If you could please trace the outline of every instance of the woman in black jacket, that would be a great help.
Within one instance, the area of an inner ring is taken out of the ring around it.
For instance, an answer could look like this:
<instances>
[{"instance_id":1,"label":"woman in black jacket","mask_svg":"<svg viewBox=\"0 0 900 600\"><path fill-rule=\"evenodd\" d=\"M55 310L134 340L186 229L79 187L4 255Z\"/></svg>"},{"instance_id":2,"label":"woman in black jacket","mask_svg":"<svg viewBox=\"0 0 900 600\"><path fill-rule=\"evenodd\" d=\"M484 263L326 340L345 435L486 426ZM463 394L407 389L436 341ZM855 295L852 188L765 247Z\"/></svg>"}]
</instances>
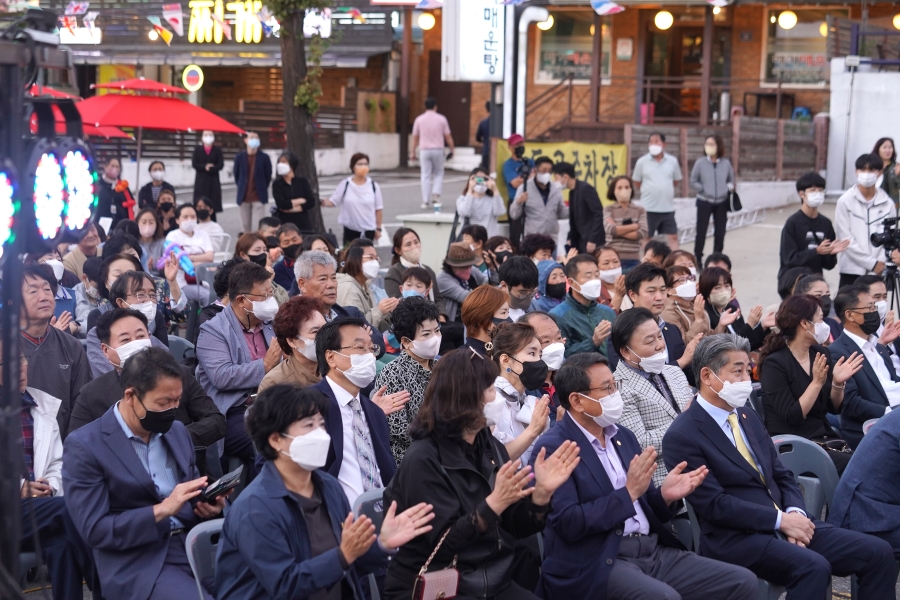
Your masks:
<instances>
[{"instance_id":1,"label":"woman in black jacket","mask_svg":"<svg viewBox=\"0 0 900 600\"><path fill-rule=\"evenodd\" d=\"M161 161L152 161L148 169L151 176L151 181L140 188L138 198L139 209L156 207L160 193L164 190L175 192L174 186L164 180L165 174L165 164Z\"/></svg>"},{"instance_id":2,"label":"woman in black jacket","mask_svg":"<svg viewBox=\"0 0 900 600\"><path fill-rule=\"evenodd\" d=\"M714 330L718 327L720 316L724 313L731 314L738 310L738 316L727 328L727 332L736 334L746 338L750 341L752 351L758 350L763 344L767 332L760 324L762 317L762 304L751 309L746 319L741 315L736 300L736 292L733 288L731 274L723 269L716 267L709 267L701 272L698 284L699 291L705 301L705 309L710 321L710 329Z\"/></svg>"},{"instance_id":3,"label":"woman in black jacket","mask_svg":"<svg viewBox=\"0 0 900 600\"><path fill-rule=\"evenodd\" d=\"M215 221L215 215L222 212L222 196L220 178L220 173L224 166L224 160L222 151L220 147L213 145L215 141L215 134L208 129L202 132L202 143L195 147L192 157L192 166L196 173L193 192L193 202L196 203L199 198L203 197L208 199L213 209L213 220Z\"/></svg>"},{"instance_id":4,"label":"woman in black jacket","mask_svg":"<svg viewBox=\"0 0 900 600\"><path fill-rule=\"evenodd\" d=\"M419 571L437 548L427 570L434 571L445 569L454 562L460 576L457 599L535 600L533 590L523 588L514 578L514 572L536 572L537 560L526 566L516 563L518 541L543 530L552 493L566 481L578 462L578 447L568 442L550 457L540 454L535 461L534 478L527 466L518 471L519 461L511 462L503 445L491 435L489 427L505 400L496 398L494 384L498 369L493 363L467 347L449 353L436 363L422 405L410 431L413 440L395 476L385 491L385 506L396 500L398 512L423 502L433 505L432 530L404 545L390 564L385 581L385 599L406 600L411 597Z\"/></svg>"},{"instance_id":5,"label":"woman in black jacket","mask_svg":"<svg viewBox=\"0 0 900 600\"><path fill-rule=\"evenodd\" d=\"M788 297L781 305L776 315L776 323L781 333L770 333L760 355L760 380L762 387L767 429L771 435L790 434L809 439L822 445L835 464L839 475L843 472L852 455L849 449L829 424L826 418L827 413L839 413L843 407L845 383L863 366L864 357L862 353L854 353L846 362L843 357L834 364L827 349L821 345L830 336L830 329L824 321L820 303L814 296L801 295ZM838 450L843 445L847 451Z\"/></svg>"},{"instance_id":6,"label":"woman in black jacket","mask_svg":"<svg viewBox=\"0 0 900 600\"><path fill-rule=\"evenodd\" d=\"M295 224L301 232L314 232L315 228L311 220L310 211L317 206L317 199L308 181L303 177L295 174L299 166L299 158L289 151L284 151L277 161L276 168L277 177L272 185L272 192L278 211L275 215L280 219L282 224L289 223Z\"/></svg>"}]
</instances>

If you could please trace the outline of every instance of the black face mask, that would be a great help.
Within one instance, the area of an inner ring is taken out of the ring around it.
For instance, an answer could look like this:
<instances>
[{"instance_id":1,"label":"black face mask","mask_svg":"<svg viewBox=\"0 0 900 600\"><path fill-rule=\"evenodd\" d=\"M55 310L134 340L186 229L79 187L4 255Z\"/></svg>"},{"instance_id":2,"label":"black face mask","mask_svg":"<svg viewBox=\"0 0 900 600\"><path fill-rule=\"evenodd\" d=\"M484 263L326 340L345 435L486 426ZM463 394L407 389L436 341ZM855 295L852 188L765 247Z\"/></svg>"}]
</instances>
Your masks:
<instances>
[{"instance_id":1,"label":"black face mask","mask_svg":"<svg viewBox=\"0 0 900 600\"><path fill-rule=\"evenodd\" d=\"M175 408L159 411L152 411L148 410L139 397L138 400L145 409L145 416L139 419L142 428L148 432L164 434L170 430L172 425L175 420Z\"/></svg>"},{"instance_id":2,"label":"black face mask","mask_svg":"<svg viewBox=\"0 0 900 600\"><path fill-rule=\"evenodd\" d=\"M286 258L293 260L297 257L299 253L301 248L301 244L294 244L284 248L283 247L283 251Z\"/></svg>"},{"instance_id":3,"label":"black face mask","mask_svg":"<svg viewBox=\"0 0 900 600\"><path fill-rule=\"evenodd\" d=\"M512 318L508 317L504 319L501 319L496 317L492 317L492 323L496 326L498 326L503 323L511 323L513 322Z\"/></svg>"},{"instance_id":4,"label":"black face mask","mask_svg":"<svg viewBox=\"0 0 900 600\"><path fill-rule=\"evenodd\" d=\"M172 210L174 207L174 203L168 202L164 202L159 204L159 208L162 213L168 212Z\"/></svg>"},{"instance_id":5,"label":"black face mask","mask_svg":"<svg viewBox=\"0 0 900 600\"><path fill-rule=\"evenodd\" d=\"M873 335L878 330L881 325L881 319L877 310L864 314L864 322L860 326L861 330L867 335Z\"/></svg>"},{"instance_id":6,"label":"black face mask","mask_svg":"<svg viewBox=\"0 0 900 600\"><path fill-rule=\"evenodd\" d=\"M522 372L518 374L520 380L527 390L540 389L545 382L548 372L548 367L543 360L524 362L518 360L513 357L509 357L522 365Z\"/></svg>"},{"instance_id":7,"label":"black face mask","mask_svg":"<svg viewBox=\"0 0 900 600\"><path fill-rule=\"evenodd\" d=\"M832 300L828 295L824 295L819 298L819 301L823 312L823 316L826 317L830 314L832 307Z\"/></svg>"},{"instance_id":8,"label":"black face mask","mask_svg":"<svg viewBox=\"0 0 900 600\"><path fill-rule=\"evenodd\" d=\"M523 146L518 146L514 149L514 153L517 158L521 158L524 156L525 152L525 147Z\"/></svg>"},{"instance_id":9,"label":"black face mask","mask_svg":"<svg viewBox=\"0 0 900 600\"><path fill-rule=\"evenodd\" d=\"M196 211L197 217L199 221L205 221L210 218L210 210L207 210L201 209Z\"/></svg>"},{"instance_id":10,"label":"black face mask","mask_svg":"<svg viewBox=\"0 0 900 600\"><path fill-rule=\"evenodd\" d=\"M502 251L494 253L497 263L497 267L503 263L510 257L514 254L510 251Z\"/></svg>"},{"instance_id":11,"label":"black face mask","mask_svg":"<svg viewBox=\"0 0 900 600\"><path fill-rule=\"evenodd\" d=\"M248 260L260 266L265 267L267 263L267 253L259 253L261 254L248 255Z\"/></svg>"},{"instance_id":12,"label":"black face mask","mask_svg":"<svg viewBox=\"0 0 900 600\"><path fill-rule=\"evenodd\" d=\"M546 284L546 295L551 298L558 299L564 298L566 291L566 282L554 284Z\"/></svg>"}]
</instances>

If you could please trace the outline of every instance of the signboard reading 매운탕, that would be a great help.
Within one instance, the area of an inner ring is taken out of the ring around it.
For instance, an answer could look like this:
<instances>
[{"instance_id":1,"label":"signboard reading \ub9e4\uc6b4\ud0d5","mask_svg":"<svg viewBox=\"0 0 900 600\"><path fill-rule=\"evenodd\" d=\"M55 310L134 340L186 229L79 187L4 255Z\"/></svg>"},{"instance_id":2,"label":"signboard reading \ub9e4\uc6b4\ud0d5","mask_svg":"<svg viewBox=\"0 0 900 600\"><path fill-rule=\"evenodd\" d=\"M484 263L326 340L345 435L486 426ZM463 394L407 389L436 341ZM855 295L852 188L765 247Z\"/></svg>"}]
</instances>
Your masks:
<instances>
[{"instance_id":1,"label":"signboard reading \ub9e4\uc6b4\ud0d5","mask_svg":"<svg viewBox=\"0 0 900 600\"><path fill-rule=\"evenodd\" d=\"M453 0L445 2L442 12L442 77L443 81L503 82L503 75L505 40L505 7L501 0Z\"/></svg>"},{"instance_id":2,"label":"signboard reading \ub9e4\uc6b4\ud0d5","mask_svg":"<svg viewBox=\"0 0 900 600\"><path fill-rule=\"evenodd\" d=\"M596 144L569 142L526 143L526 156L535 159L541 156L549 156L555 163L563 161L574 165L577 179L595 187L604 206L613 202L606 200L607 189L610 181L616 176L626 174L627 151L625 144ZM496 169L497 175L497 186L503 196L507 198L507 190L502 176L503 164L511 155L508 146L504 140L498 140ZM566 190L563 196L568 197Z\"/></svg>"}]
</instances>

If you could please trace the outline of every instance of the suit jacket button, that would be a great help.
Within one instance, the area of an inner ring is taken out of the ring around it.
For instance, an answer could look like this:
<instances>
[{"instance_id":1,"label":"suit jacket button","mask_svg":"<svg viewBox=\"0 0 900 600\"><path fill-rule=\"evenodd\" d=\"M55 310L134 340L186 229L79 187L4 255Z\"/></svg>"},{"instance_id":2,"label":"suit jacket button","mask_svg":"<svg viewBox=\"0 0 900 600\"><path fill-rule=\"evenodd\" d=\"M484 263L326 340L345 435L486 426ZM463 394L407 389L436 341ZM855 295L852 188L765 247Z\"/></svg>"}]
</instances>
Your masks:
<instances>
[{"instance_id":1,"label":"suit jacket button","mask_svg":"<svg viewBox=\"0 0 900 600\"><path fill-rule=\"evenodd\" d=\"M623 530L616 530L616 535L621 535L623 534Z\"/></svg>"},{"instance_id":2,"label":"suit jacket button","mask_svg":"<svg viewBox=\"0 0 900 600\"><path fill-rule=\"evenodd\" d=\"M606 562L607 565L612 565L613 561L612 559L607 559Z\"/></svg>"}]
</instances>

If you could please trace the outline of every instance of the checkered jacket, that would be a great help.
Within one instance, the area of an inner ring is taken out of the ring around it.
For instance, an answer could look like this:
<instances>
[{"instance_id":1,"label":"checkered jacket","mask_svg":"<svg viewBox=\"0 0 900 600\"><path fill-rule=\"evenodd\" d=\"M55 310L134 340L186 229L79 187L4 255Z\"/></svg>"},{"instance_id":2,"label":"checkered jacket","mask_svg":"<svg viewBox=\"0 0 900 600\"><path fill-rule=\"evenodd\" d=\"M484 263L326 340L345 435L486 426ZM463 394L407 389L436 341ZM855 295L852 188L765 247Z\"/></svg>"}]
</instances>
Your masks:
<instances>
[{"instance_id":1,"label":"checkered jacket","mask_svg":"<svg viewBox=\"0 0 900 600\"><path fill-rule=\"evenodd\" d=\"M657 451L657 469L653 477L653 482L660 487L667 473L662 454L662 440L667 430L678 414L668 401L645 376L626 365L624 361L620 361L615 372L615 379L622 382L621 391L624 406L620 424L633 432L642 447L653 446ZM676 366L665 365L661 374L681 411L686 410L694 394L682 370Z\"/></svg>"}]
</instances>

